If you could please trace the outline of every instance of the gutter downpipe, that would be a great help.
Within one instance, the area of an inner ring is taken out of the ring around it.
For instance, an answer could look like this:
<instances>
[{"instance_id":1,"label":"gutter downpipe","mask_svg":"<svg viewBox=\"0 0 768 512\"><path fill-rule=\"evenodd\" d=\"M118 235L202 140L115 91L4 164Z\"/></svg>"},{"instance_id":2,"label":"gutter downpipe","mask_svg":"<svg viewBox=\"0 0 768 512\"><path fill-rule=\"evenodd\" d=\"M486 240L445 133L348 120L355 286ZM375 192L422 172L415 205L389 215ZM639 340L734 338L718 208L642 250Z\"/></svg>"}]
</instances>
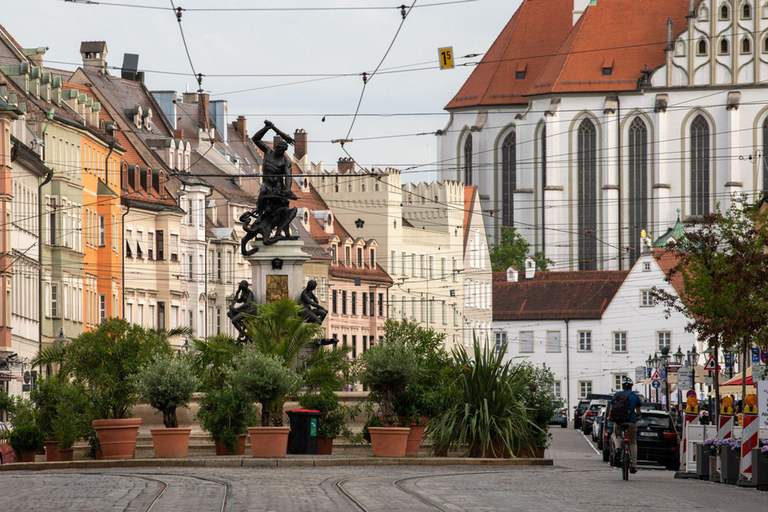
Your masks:
<instances>
[{"instance_id":1,"label":"gutter downpipe","mask_svg":"<svg viewBox=\"0 0 768 512\"><path fill-rule=\"evenodd\" d=\"M570 363L569 324L569 319L567 318L565 319L566 331L566 390L567 400L566 398L568 412L570 413L571 409L570 395Z\"/></svg>"},{"instance_id":2,"label":"gutter downpipe","mask_svg":"<svg viewBox=\"0 0 768 512\"><path fill-rule=\"evenodd\" d=\"M622 134L621 125L621 115L620 96L617 92L617 135L618 157L618 174L617 178L618 196L618 230L618 248L619 252L618 257L618 270L623 270L622 237L622 203L621 199L622 187L622 147L621 138Z\"/></svg>"},{"instance_id":3,"label":"gutter downpipe","mask_svg":"<svg viewBox=\"0 0 768 512\"><path fill-rule=\"evenodd\" d=\"M38 186L38 266L38 313L39 317L38 326L38 355L42 353L43 337L43 310L44 306L43 291L43 250L44 246L43 239L43 201L42 188L52 180L54 173L52 169L48 168L48 172L44 179ZM48 127L54 115L53 109L46 114L47 121L42 131L41 137L42 141L42 162L45 166L47 150L45 140L45 135ZM39 365L39 373L42 377L42 364Z\"/></svg>"}]
</instances>

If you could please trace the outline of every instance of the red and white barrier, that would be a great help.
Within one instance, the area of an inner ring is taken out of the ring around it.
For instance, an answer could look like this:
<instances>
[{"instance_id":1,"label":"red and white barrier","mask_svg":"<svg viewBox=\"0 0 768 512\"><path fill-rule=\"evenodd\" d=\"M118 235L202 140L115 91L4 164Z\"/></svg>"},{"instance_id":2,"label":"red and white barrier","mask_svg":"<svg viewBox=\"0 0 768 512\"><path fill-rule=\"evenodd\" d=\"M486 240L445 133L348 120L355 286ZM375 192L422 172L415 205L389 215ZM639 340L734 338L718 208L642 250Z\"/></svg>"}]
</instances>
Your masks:
<instances>
[{"instance_id":1,"label":"red and white barrier","mask_svg":"<svg viewBox=\"0 0 768 512\"><path fill-rule=\"evenodd\" d=\"M759 423L757 414L748 414L745 412L743 416L742 442L741 447L741 459L740 472L746 479L751 480L752 472L752 449L758 447L758 443Z\"/></svg>"},{"instance_id":2,"label":"red and white barrier","mask_svg":"<svg viewBox=\"0 0 768 512\"><path fill-rule=\"evenodd\" d=\"M691 434L688 429L689 426L697 426L700 424L698 414L694 414L684 413L684 422L682 428L682 440L680 452L680 464L682 472L696 472L696 454L694 449L691 449L691 457L690 462L688 457L689 439L691 438ZM703 442L702 438L699 442Z\"/></svg>"}]
</instances>

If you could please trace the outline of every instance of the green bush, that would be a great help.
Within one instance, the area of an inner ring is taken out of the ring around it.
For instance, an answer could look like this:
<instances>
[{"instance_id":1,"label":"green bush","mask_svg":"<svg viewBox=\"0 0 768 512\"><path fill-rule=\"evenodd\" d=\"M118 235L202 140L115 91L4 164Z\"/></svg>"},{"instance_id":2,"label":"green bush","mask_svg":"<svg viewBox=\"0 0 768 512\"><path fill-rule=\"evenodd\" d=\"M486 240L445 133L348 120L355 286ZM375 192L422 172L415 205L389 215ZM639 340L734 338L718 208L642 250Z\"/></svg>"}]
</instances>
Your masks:
<instances>
[{"instance_id":1,"label":"green bush","mask_svg":"<svg viewBox=\"0 0 768 512\"><path fill-rule=\"evenodd\" d=\"M456 449L469 456L511 456L517 454L529 454L534 447L533 434L537 427L530 419L526 404L527 396L527 373L509 362L503 363L503 355L507 350L495 351L486 347L482 348L475 339L473 357L469 357L463 347L453 349L454 363L460 373L456 383L458 393L456 402L431 421L427 427L428 434L433 440L435 453L443 453L451 449Z\"/></svg>"},{"instance_id":2,"label":"green bush","mask_svg":"<svg viewBox=\"0 0 768 512\"><path fill-rule=\"evenodd\" d=\"M369 400L379 404L379 412L383 426L394 426L396 422L395 401L403 394L407 387L418 377L419 369L416 359L416 354L413 348L400 340L386 340L365 352L358 360L355 373L359 381L370 389Z\"/></svg>"},{"instance_id":3,"label":"green bush","mask_svg":"<svg viewBox=\"0 0 768 512\"><path fill-rule=\"evenodd\" d=\"M64 380L53 377L37 379L35 386L30 393L30 398L36 407L36 420L37 424L43 431L48 441L56 440L54 432L54 424L57 414L57 406L59 402L60 388Z\"/></svg>"},{"instance_id":4,"label":"green bush","mask_svg":"<svg viewBox=\"0 0 768 512\"><path fill-rule=\"evenodd\" d=\"M29 451L36 451L44 448L45 434L41 428L33 424L29 424L14 428L10 435L10 444L13 449L18 452Z\"/></svg>"},{"instance_id":5,"label":"green bush","mask_svg":"<svg viewBox=\"0 0 768 512\"><path fill-rule=\"evenodd\" d=\"M299 377L294 371L284 365L282 360L278 357L262 353L252 346L247 346L234 360L234 369L231 373L232 383L251 399L261 404L261 420L262 426L270 426L274 423L282 424L282 418L273 417L273 406L275 402L283 400L299 387Z\"/></svg>"},{"instance_id":6,"label":"green bush","mask_svg":"<svg viewBox=\"0 0 768 512\"><path fill-rule=\"evenodd\" d=\"M53 423L53 438L58 441L58 448L64 450L70 449L74 444L88 435L92 428L91 422L92 418L91 404L86 389L79 383L66 382L59 391L59 398Z\"/></svg>"},{"instance_id":7,"label":"green bush","mask_svg":"<svg viewBox=\"0 0 768 512\"><path fill-rule=\"evenodd\" d=\"M331 389L325 389L318 393L306 393L299 398L299 404L302 408L318 410L321 415L318 426L318 435L329 439L337 437L341 435L347 436L351 435L351 431L346 427L346 422L350 414L350 408L341 404L337 395Z\"/></svg>"},{"instance_id":8,"label":"green bush","mask_svg":"<svg viewBox=\"0 0 768 512\"><path fill-rule=\"evenodd\" d=\"M136 376L136 388L140 395L154 408L163 414L163 422L166 428L178 428L178 423L176 412L178 407L187 407L194 393L200 384L200 380L195 376L192 364L186 355L161 354L140 370Z\"/></svg>"},{"instance_id":9,"label":"green bush","mask_svg":"<svg viewBox=\"0 0 768 512\"><path fill-rule=\"evenodd\" d=\"M241 390L225 382L220 388L212 389L202 398L197 416L202 429L208 432L213 440L219 439L229 451L235 451L238 443L238 436L247 432L247 428L256 424L257 419L256 410L252 399Z\"/></svg>"},{"instance_id":10,"label":"green bush","mask_svg":"<svg viewBox=\"0 0 768 512\"><path fill-rule=\"evenodd\" d=\"M524 400L528 415L532 423L531 433L536 449L547 449L550 437L549 430L549 423L555 412L559 407L560 403L551 393L554 377L548 367L538 368L527 362L517 365L517 371L522 373L522 378L526 384L524 391Z\"/></svg>"}]
</instances>

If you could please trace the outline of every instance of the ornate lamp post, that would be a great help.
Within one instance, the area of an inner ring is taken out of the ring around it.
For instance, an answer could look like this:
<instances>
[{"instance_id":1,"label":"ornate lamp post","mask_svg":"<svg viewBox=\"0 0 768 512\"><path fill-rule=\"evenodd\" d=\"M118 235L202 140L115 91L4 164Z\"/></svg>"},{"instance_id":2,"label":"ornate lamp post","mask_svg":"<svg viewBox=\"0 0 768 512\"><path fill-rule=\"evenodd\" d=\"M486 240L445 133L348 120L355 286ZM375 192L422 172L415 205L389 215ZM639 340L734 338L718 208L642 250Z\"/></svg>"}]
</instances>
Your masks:
<instances>
[{"instance_id":1,"label":"ornate lamp post","mask_svg":"<svg viewBox=\"0 0 768 512\"><path fill-rule=\"evenodd\" d=\"M652 374L652 366L653 360L650 354L649 355L647 361L646 359L646 364L647 372L646 370L647 378L650 378ZM649 397L651 393L650 391L650 387L647 388L648 393Z\"/></svg>"},{"instance_id":2,"label":"ornate lamp post","mask_svg":"<svg viewBox=\"0 0 768 512\"><path fill-rule=\"evenodd\" d=\"M658 355L658 353L654 353L654 357L652 360L652 366L654 370L658 370L660 367L661 363L661 359ZM659 402L659 390L660 389L656 388L656 402Z\"/></svg>"},{"instance_id":3,"label":"ornate lamp post","mask_svg":"<svg viewBox=\"0 0 768 512\"><path fill-rule=\"evenodd\" d=\"M669 386L668 382L669 378L669 366L670 354L669 356L670 347L665 345L662 349L661 364L663 365L664 373L665 389L666 409L668 413L670 409L669 404Z\"/></svg>"},{"instance_id":4,"label":"ornate lamp post","mask_svg":"<svg viewBox=\"0 0 768 512\"><path fill-rule=\"evenodd\" d=\"M691 350L688 354L688 359L691 367L692 385L695 392L696 389L696 382L695 369L698 363L700 355L696 349L695 343Z\"/></svg>"}]
</instances>

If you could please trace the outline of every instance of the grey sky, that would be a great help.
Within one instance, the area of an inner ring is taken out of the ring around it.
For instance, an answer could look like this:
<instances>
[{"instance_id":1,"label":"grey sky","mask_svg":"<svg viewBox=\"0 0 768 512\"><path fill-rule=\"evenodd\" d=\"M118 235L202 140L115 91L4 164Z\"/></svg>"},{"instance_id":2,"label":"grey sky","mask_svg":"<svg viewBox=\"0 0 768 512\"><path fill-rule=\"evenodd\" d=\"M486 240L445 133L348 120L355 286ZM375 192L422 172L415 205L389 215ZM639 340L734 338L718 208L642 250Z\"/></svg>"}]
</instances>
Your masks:
<instances>
[{"instance_id":1,"label":"grey sky","mask_svg":"<svg viewBox=\"0 0 768 512\"><path fill-rule=\"evenodd\" d=\"M271 12L184 12L182 23L196 71L208 75L360 73L373 70L384 54L401 21L400 11L396 10ZM124 53L139 53L139 69L147 70L145 82L151 90L196 90L174 12L103 5L80 5L57 0L6 0L2 24L23 47L49 46L45 61L52 67L74 70L80 61L79 46L82 40L106 40L109 52L108 65L121 66ZM432 69L378 75L369 82L361 108L361 113L437 113L452 98L474 67L437 70L437 47L453 46L456 56L485 52L517 8L521 0L479 0L474 2L413 9L381 70L405 66ZM327 169L344 153L329 141L346 137L352 118L329 116L321 123L324 114L354 113L363 83L360 75L268 88L264 87L314 79L310 77L208 77L202 83L213 99L227 99L230 116L247 115L249 132L253 134L267 117L287 133L302 127L309 133L309 157L314 162L324 161ZM395 135L430 132L446 126L447 116L359 117L350 137L357 140L346 147L361 165L406 167L435 161L435 137L430 135L392 138L377 138ZM397 6L404 0L173 0L181 8ZM115 3L170 8L170 0L104 0ZM410 180L432 179L428 165L406 174ZM148 72L152 70L184 73L188 76ZM418 0L418 6L447 0ZM457 59L457 64L477 59Z\"/></svg>"}]
</instances>

